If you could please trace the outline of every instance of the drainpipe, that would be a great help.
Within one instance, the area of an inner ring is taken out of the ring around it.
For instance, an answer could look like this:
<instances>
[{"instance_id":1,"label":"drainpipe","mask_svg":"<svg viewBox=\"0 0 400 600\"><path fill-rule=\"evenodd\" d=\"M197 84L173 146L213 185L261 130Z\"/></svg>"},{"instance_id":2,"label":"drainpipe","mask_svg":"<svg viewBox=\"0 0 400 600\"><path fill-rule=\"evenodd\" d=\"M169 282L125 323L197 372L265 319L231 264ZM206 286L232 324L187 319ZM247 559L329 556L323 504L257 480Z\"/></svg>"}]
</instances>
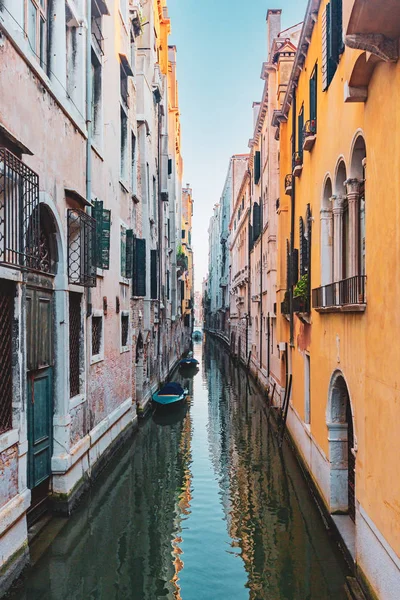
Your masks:
<instances>
[{"instance_id":1,"label":"drainpipe","mask_svg":"<svg viewBox=\"0 0 400 600\"><path fill-rule=\"evenodd\" d=\"M295 212L295 177L292 177L291 207L291 219L290 242L290 258L289 281L289 296L290 318L290 346L294 348L294 324L293 301L293 291L292 270L294 243ZM296 138L297 120L296 122L297 114L296 92L294 89L292 107L292 158L296 150ZM292 170L293 168L293 161L292 163Z\"/></svg>"},{"instance_id":2,"label":"drainpipe","mask_svg":"<svg viewBox=\"0 0 400 600\"><path fill-rule=\"evenodd\" d=\"M159 381L161 381L162 369L162 363L160 355L161 335L161 304L162 262L162 212L161 189L162 165L162 152L161 145L162 123L162 114L161 103L158 103L158 147L157 151L158 159L158 276L159 280L158 291L158 321L157 351L159 375Z\"/></svg>"},{"instance_id":3,"label":"drainpipe","mask_svg":"<svg viewBox=\"0 0 400 600\"><path fill-rule=\"evenodd\" d=\"M86 199L91 203L92 185L92 166L91 157L92 135L92 106L91 102L92 96L91 56L91 24L92 12L91 1L87 0L87 27L86 50L86 125L87 131L86 154ZM92 313L91 294L91 290L90 286L87 290L87 297L86 316L89 317ZM89 215L92 212L89 206L86 210Z\"/></svg>"}]
</instances>

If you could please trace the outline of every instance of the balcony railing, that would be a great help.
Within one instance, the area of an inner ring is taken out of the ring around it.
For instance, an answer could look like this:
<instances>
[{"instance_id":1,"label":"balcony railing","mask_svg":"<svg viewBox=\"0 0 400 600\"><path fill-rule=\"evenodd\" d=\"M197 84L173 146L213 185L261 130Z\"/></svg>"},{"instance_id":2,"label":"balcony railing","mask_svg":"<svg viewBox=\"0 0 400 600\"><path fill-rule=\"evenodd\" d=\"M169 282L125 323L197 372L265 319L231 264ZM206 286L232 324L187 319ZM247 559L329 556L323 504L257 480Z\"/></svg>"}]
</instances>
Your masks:
<instances>
[{"instance_id":1,"label":"balcony railing","mask_svg":"<svg viewBox=\"0 0 400 600\"><path fill-rule=\"evenodd\" d=\"M297 177L301 174L303 166L303 156L302 152L295 152L293 155L292 160L292 164L293 176Z\"/></svg>"},{"instance_id":2,"label":"balcony railing","mask_svg":"<svg viewBox=\"0 0 400 600\"><path fill-rule=\"evenodd\" d=\"M13 154L5 148L0 148L0 263L28 269L38 269L40 265L40 255L39 251L40 241L39 186L39 176L29 168Z\"/></svg>"},{"instance_id":3,"label":"balcony railing","mask_svg":"<svg viewBox=\"0 0 400 600\"><path fill-rule=\"evenodd\" d=\"M289 174L285 176L285 194L287 195L291 195L293 182L293 175L291 174Z\"/></svg>"},{"instance_id":4,"label":"balcony railing","mask_svg":"<svg viewBox=\"0 0 400 600\"><path fill-rule=\"evenodd\" d=\"M318 309L339 309L346 306L348 311L350 307L360 307L355 310L359 310L366 305L366 276L356 276L313 289L312 298L313 308Z\"/></svg>"},{"instance_id":5,"label":"balcony railing","mask_svg":"<svg viewBox=\"0 0 400 600\"><path fill-rule=\"evenodd\" d=\"M303 130L303 150L307 151L311 150L315 142L316 138L316 119L308 120L305 124Z\"/></svg>"}]
</instances>

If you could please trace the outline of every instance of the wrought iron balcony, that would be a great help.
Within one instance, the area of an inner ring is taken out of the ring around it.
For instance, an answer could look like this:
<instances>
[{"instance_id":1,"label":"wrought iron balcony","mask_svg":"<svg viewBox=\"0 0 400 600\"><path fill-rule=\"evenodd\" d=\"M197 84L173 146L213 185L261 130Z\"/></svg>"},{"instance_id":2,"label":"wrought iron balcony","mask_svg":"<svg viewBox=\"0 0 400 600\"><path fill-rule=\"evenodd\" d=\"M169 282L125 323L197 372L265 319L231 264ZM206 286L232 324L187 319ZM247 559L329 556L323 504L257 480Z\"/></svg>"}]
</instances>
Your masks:
<instances>
[{"instance_id":1,"label":"wrought iron balcony","mask_svg":"<svg viewBox=\"0 0 400 600\"><path fill-rule=\"evenodd\" d=\"M285 194L287 195L291 195L292 189L293 179L293 175L291 174L289 174L285 176Z\"/></svg>"},{"instance_id":2,"label":"wrought iron balcony","mask_svg":"<svg viewBox=\"0 0 400 600\"><path fill-rule=\"evenodd\" d=\"M292 160L293 177L299 177L301 174L303 167L303 156L302 152L295 152L293 155Z\"/></svg>"},{"instance_id":3,"label":"wrought iron balcony","mask_svg":"<svg viewBox=\"0 0 400 600\"><path fill-rule=\"evenodd\" d=\"M303 130L303 150L307 151L311 150L315 142L316 138L316 119L308 120L305 124Z\"/></svg>"},{"instance_id":4,"label":"wrought iron balcony","mask_svg":"<svg viewBox=\"0 0 400 600\"><path fill-rule=\"evenodd\" d=\"M361 312L365 310L366 302L366 276L356 276L313 289L312 294L312 300L313 308L320 312Z\"/></svg>"},{"instance_id":5,"label":"wrought iron balcony","mask_svg":"<svg viewBox=\"0 0 400 600\"><path fill-rule=\"evenodd\" d=\"M13 154L5 148L0 148L0 263L22 268L35 270L40 268L40 229L39 178L37 174L28 167Z\"/></svg>"}]
</instances>

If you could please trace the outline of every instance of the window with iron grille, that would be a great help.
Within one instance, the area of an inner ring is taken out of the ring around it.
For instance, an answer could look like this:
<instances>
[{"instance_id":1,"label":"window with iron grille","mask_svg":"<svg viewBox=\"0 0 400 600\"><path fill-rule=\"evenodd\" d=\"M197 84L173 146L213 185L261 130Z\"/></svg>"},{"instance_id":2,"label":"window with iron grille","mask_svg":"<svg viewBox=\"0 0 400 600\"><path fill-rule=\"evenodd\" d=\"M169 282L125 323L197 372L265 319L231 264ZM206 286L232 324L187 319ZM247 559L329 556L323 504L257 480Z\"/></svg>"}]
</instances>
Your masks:
<instances>
[{"instance_id":1,"label":"window with iron grille","mask_svg":"<svg viewBox=\"0 0 400 600\"><path fill-rule=\"evenodd\" d=\"M100 316L92 316L92 356L96 356L101 353L102 345L103 323L103 318Z\"/></svg>"},{"instance_id":2,"label":"window with iron grille","mask_svg":"<svg viewBox=\"0 0 400 600\"><path fill-rule=\"evenodd\" d=\"M14 285L4 280L0 280L0 434L12 428L12 330L13 308Z\"/></svg>"},{"instance_id":3,"label":"window with iron grille","mask_svg":"<svg viewBox=\"0 0 400 600\"><path fill-rule=\"evenodd\" d=\"M95 242L96 224L96 220L86 213L78 209L68 209L68 275L69 283L90 287L96 287L96 269L95 252L96 246Z\"/></svg>"},{"instance_id":4,"label":"window with iron grille","mask_svg":"<svg viewBox=\"0 0 400 600\"><path fill-rule=\"evenodd\" d=\"M70 377L70 396L71 398L79 394L80 390L80 351L81 319L81 294L73 293L69 293L69 355Z\"/></svg>"},{"instance_id":5,"label":"window with iron grille","mask_svg":"<svg viewBox=\"0 0 400 600\"><path fill-rule=\"evenodd\" d=\"M126 314L122 314L121 317L121 346L124 347L128 346L128 342L129 322L129 316Z\"/></svg>"},{"instance_id":6,"label":"window with iron grille","mask_svg":"<svg viewBox=\"0 0 400 600\"><path fill-rule=\"evenodd\" d=\"M40 229L39 176L29 168L13 154L5 148L0 148L0 263L4 263L18 267L29 269L38 269L39 263Z\"/></svg>"}]
</instances>

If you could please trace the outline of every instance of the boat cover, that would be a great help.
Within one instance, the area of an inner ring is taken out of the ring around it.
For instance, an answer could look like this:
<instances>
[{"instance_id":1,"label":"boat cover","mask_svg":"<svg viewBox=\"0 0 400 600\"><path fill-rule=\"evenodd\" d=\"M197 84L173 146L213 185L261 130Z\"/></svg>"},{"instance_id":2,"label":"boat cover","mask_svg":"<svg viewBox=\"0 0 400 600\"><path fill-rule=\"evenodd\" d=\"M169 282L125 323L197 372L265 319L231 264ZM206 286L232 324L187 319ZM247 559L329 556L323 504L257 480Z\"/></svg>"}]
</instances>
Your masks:
<instances>
[{"instance_id":1,"label":"boat cover","mask_svg":"<svg viewBox=\"0 0 400 600\"><path fill-rule=\"evenodd\" d=\"M178 383L174 382L169 382L159 391L158 395L161 396L180 396L184 394L184 390L182 386Z\"/></svg>"}]
</instances>

